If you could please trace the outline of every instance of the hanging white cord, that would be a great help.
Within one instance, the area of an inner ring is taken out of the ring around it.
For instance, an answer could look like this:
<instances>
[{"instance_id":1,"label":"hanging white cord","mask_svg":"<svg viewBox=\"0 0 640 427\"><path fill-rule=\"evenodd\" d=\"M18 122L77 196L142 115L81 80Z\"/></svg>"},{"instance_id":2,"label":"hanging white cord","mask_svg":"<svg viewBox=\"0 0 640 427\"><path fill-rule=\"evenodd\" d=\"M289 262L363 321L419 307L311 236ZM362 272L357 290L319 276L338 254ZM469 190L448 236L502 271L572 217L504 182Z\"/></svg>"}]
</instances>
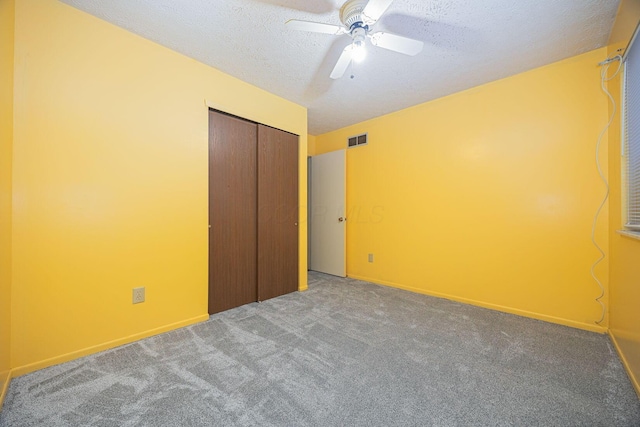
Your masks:
<instances>
[{"instance_id":1,"label":"hanging white cord","mask_svg":"<svg viewBox=\"0 0 640 427\"><path fill-rule=\"evenodd\" d=\"M596 163L598 172L601 179L605 186L606 190L605 194L594 216L591 235L591 239L596 249L600 252L600 256L591 267L590 271L593 278L596 282L602 293L594 300L599 303L602 309L601 318L594 323L599 324L605 319L606 308L604 304L601 300L604 297L605 291L604 287L598 278L595 273L595 269L598 264L603 261L605 257L605 253L595 239L596 227L599 216L608 199L610 189L608 181L602 170L599 159L602 140L612 123L617 110L617 106L615 101L611 94L606 87L606 83L616 77L620 71L622 66L622 58L619 54L615 56L607 59L601 70L601 87L603 91L607 96L613 107L609 120L598 137L596 147ZM618 60L618 67L615 72L611 77L607 77L608 70L611 62Z\"/></svg>"}]
</instances>

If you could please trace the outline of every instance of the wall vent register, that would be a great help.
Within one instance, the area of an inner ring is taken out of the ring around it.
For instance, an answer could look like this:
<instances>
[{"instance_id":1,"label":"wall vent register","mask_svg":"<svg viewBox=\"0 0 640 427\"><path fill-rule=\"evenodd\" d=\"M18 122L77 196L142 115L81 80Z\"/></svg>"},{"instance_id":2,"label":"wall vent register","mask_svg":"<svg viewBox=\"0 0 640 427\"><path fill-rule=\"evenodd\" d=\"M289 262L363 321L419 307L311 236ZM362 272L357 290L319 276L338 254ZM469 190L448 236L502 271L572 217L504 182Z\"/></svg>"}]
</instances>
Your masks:
<instances>
[{"instance_id":1,"label":"wall vent register","mask_svg":"<svg viewBox=\"0 0 640 427\"><path fill-rule=\"evenodd\" d=\"M353 136L348 138L348 146L349 148L354 147L361 145L366 145L368 140L367 135L366 133L361 135Z\"/></svg>"}]
</instances>

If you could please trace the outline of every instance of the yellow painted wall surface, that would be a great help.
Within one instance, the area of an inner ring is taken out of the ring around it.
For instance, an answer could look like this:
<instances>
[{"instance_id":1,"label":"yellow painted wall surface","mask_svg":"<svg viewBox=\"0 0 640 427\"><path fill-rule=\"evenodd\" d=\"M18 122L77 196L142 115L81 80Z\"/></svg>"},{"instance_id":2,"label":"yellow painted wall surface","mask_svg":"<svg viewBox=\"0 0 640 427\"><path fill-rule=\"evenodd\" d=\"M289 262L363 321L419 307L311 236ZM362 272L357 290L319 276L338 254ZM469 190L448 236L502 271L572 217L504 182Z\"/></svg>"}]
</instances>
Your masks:
<instances>
[{"instance_id":1,"label":"yellow painted wall surface","mask_svg":"<svg viewBox=\"0 0 640 427\"><path fill-rule=\"evenodd\" d=\"M11 219L12 145L13 123L13 70L14 16L14 0L0 0L0 407L1 409L4 394L8 384L11 365L10 360L11 338L10 334L11 316Z\"/></svg>"},{"instance_id":2,"label":"yellow painted wall surface","mask_svg":"<svg viewBox=\"0 0 640 427\"><path fill-rule=\"evenodd\" d=\"M347 150L348 231L347 236L347 266L349 276L429 294L442 296L600 332L606 329L595 324L602 312L595 299L600 293L588 270L599 255L590 242L592 218L605 192L594 163L596 139L607 119L607 102L600 90L598 62L606 56L605 47L573 58L316 137L316 155L344 147L349 135L369 132L369 145ZM606 251L608 246L607 211L603 212L596 237ZM608 267L605 261L596 270L607 287ZM367 253L374 253L375 263L367 263ZM607 168L606 143L601 158Z\"/></svg>"},{"instance_id":3,"label":"yellow painted wall surface","mask_svg":"<svg viewBox=\"0 0 640 427\"><path fill-rule=\"evenodd\" d=\"M612 124L609 130L610 152L609 166L611 191L610 198L610 247L611 251L610 272L610 334L613 338L621 355L638 393L640 395L640 241L619 235L617 231L623 229L622 212L623 198L621 188L621 142L620 107L621 103L620 88L622 73L608 82L608 88L614 97L618 108ZM626 47L640 19L640 0L623 0L610 38L609 55L617 55L617 49ZM610 66L609 76L613 75L617 67L617 62ZM614 108L611 104L610 111Z\"/></svg>"},{"instance_id":4,"label":"yellow painted wall surface","mask_svg":"<svg viewBox=\"0 0 640 427\"><path fill-rule=\"evenodd\" d=\"M208 224L208 105L300 135L300 201L306 201L306 109L102 21L55 0L18 0L16 5L14 158L12 362L17 374L206 318L207 308ZM306 288L306 221L300 221L300 289ZM131 305L132 287L146 286L146 303ZM306 206L301 207L301 218L306 218Z\"/></svg>"},{"instance_id":5,"label":"yellow painted wall surface","mask_svg":"<svg viewBox=\"0 0 640 427\"><path fill-rule=\"evenodd\" d=\"M316 137L317 136L309 135L308 136L308 155L311 156L315 155Z\"/></svg>"}]
</instances>

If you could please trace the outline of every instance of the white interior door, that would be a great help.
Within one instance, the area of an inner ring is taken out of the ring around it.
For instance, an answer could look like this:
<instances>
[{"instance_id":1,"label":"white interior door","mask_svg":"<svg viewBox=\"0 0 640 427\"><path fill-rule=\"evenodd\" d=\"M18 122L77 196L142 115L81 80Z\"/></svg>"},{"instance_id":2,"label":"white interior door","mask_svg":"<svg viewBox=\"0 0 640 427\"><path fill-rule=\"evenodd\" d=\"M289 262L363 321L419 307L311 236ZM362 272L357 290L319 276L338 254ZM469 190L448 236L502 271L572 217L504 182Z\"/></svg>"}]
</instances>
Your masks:
<instances>
[{"instance_id":1,"label":"white interior door","mask_svg":"<svg viewBox=\"0 0 640 427\"><path fill-rule=\"evenodd\" d=\"M310 201L310 258L309 269L341 277L346 277L346 220L345 216L346 194L346 150L341 150L311 157Z\"/></svg>"}]
</instances>

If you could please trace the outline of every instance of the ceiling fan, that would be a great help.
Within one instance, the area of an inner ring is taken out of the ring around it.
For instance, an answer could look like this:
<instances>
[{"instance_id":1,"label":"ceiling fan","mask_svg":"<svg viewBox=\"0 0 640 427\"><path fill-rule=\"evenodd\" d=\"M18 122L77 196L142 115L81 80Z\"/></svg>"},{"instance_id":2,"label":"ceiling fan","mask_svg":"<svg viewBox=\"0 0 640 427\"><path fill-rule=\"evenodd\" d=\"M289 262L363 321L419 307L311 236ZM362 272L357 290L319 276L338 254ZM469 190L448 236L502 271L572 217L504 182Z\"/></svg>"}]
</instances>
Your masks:
<instances>
[{"instance_id":1,"label":"ceiling fan","mask_svg":"<svg viewBox=\"0 0 640 427\"><path fill-rule=\"evenodd\" d=\"M338 79L342 77L352 61L362 60L366 54L365 42L368 37L373 45L393 51L412 56L418 54L423 48L423 42L421 41L386 32L371 32L371 28L389 8L393 0L347 0L340 9L340 19L343 26L292 19L285 23L291 29L337 35L349 34L353 42L344 49L330 75L331 79Z\"/></svg>"}]
</instances>

